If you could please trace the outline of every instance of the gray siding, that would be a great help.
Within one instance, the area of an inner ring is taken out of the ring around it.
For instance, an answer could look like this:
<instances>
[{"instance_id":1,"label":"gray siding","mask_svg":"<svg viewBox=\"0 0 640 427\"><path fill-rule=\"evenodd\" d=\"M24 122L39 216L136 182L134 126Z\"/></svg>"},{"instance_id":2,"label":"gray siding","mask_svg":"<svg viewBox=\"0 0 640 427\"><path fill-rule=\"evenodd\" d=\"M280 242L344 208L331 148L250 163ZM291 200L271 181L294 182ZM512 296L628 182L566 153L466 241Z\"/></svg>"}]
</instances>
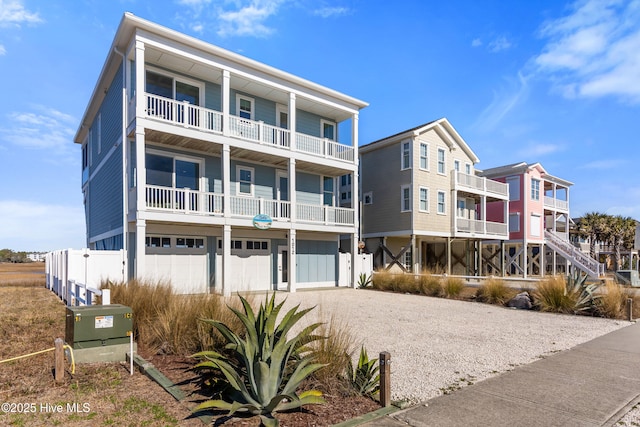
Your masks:
<instances>
[{"instance_id":1,"label":"gray siding","mask_svg":"<svg viewBox=\"0 0 640 427\"><path fill-rule=\"evenodd\" d=\"M299 240L296 242L297 278L297 282L301 283L322 282L337 282L338 278L338 270L337 266L338 260L338 242L334 241L315 241Z\"/></svg>"},{"instance_id":2,"label":"gray siding","mask_svg":"<svg viewBox=\"0 0 640 427\"><path fill-rule=\"evenodd\" d=\"M245 163L232 160L231 162L231 191L232 195L236 195L237 182L237 166L245 166L254 169L254 197L269 199L274 199L275 185L275 168L262 165Z\"/></svg>"},{"instance_id":3,"label":"gray siding","mask_svg":"<svg viewBox=\"0 0 640 427\"><path fill-rule=\"evenodd\" d=\"M222 111L221 90L221 86L217 84L209 82L205 82L205 108L206 108L218 111Z\"/></svg>"},{"instance_id":4,"label":"gray siding","mask_svg":"<svg viewBox=\"0 0 640 427\"><path fill-rule=\"evenodd\" d=\"M107 159L100 171L93 179L89 181L88 188L87 204L90 208L87 213L87 228L89 238L123 227L122 200L122 164L120 151L117 148L112 156Z\"/></svg>"}]
</instances>

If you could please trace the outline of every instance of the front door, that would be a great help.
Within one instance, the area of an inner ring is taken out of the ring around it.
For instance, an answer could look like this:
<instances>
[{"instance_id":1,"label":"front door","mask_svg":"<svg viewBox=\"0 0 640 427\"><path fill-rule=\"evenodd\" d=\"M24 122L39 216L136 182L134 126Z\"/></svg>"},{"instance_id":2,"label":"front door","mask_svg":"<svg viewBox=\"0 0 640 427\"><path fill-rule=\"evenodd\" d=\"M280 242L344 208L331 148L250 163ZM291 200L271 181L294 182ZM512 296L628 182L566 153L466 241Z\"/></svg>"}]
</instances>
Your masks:
<instances>
[{"instance_id":1,"label":"front door","mask_svg":"<svg viewBox=\"0 0 640 427\"><path fill-rule=\"evenodd\" d=\"M277 290L287 290L288 286L288 263L289 261L288 246L278 246L278 257L277 255L278 262L277 269L278 267L277 276Z\"/></svg>"},{"instance_id":2,"label":"front door","mask_svg":"<svg viewBox=\"0 0 640 427\"><path fill-rule=\"evenodd\" d=\"M288 175L286 171L278 171L276 179L277 195L277 206L275 216L286 219L290 219L289 198L289 188Z\"/></svg>"}]
</instances>

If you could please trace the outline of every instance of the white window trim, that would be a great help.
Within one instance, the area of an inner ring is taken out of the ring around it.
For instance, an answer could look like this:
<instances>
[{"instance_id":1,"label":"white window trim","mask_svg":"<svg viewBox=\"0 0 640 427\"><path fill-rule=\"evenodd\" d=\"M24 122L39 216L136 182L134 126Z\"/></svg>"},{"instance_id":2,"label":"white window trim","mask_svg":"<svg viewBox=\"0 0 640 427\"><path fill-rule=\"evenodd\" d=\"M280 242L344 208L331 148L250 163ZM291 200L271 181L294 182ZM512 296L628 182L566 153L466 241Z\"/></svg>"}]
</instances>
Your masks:
<instances>
[{"instance_id":1,"label":"white window trim","mask_svg":"<svg viewBox=\"0 0 640 427\"><path fill-rule=\"evenodd\" d=\"M447 175L446 164L446 150L442 148L438 148L437 151L437 155L436 159L437 163L437 173L440 175L446 176ZM440 164L439 153L442 152L443 154L443 161L442 159L443 170L444 171L440 172Z\"/></svg>"},{"instance_id":2,"label":"white window trim","mask_svg":"<svg viewBox=\"0 0 640 427\"><path fill-rule=\"evenodd\" d=\"M472 165L468 163L465 163L465 173L468 175L472 175L473 170L472 169Z\"/></svg>"},{"instance_id":3,"label":"white window trim","mask_svg":"<svg viewBox=\"0 0 640 427\"><path fill-rule=\"evenodd\" d=\"M172 188L176 188L176 184L175 161L177 160L186 161L194 163L198 163L199 167L199 175L198 182L200 191L204 191L203 189L205 173L205 162L203 158L187 156L181 154L177 154L170 152L149 148L145 150L145 154L151 154L166 157L173 159Z\"/></svg>"},{"instance_id":4,"label":"white window trim","mask_svg":"<svg viewBox=\"0 0 640 427\"><path fill-rule=\"evenodd\" d=\"M511 223L511 217L516 217L517 219L516 225L517 225L516 229L512 230L509 228L508 232L520 232L520 212L515 212L513 213L509 213L509 222L507 223L508 227Z\"/></svg>"},{"instance_id":5,"label":"white window trim","mask_svg":"<svg viewBox=\"0 0 640 427\"><path fill-rule=\"evenodd\" d=\"M541 237L542 217L538 214L532 213L530 217L530 227L529 234L534 237ZM534 229L533 224L533 218L537 218L538 223L538 227Z\"/></svg>"},{"instance_id":6,"label":"white window trim","mask_svg":"<svg viewBox=\"0 0 640 427\"><path fill-rule=\"evenodd\" d=\"M236 116L242 119L240 115L240 110L241 102L239 101L244 100L249 101L251 105L251 109L250 116L248 120L254 120L255 116L255 99L251 97L241 94L237 93L236 96Z\"/></svg>"},{"instance_id":7,"label":"white window trim","mask_svg":"<svg viewBox=\"0 0 640 427\"><path fill-rule=\"evenodd\" d=\"M403 185L401 186L400 197L401 202L400 211L403 212L410 212L412 208L412 202L411 185ZM404 208L404 201L405 201L404 197L404 193L405 189L409 189L409 208L407 209Z\"/></svg>"},{"instance_id":8,"label":"white window trim","mask_svg":"<svg viewBox=\"0 0 640 427\"><path fill-rule=\"evenodd\" d=\"M370 191L363 194L363 204L366 205L372 205L373 203L373 193L374 192ZM366 202L368 196L369 200L369 203Z\"/></svg>"},{"instance_id":9,"label":"white window trim","mask_svg":"<svg viewBox=\"0 0 640 427\"><path fill-rule=\"evenodd\" d=\"M420 186L419 189L419 202L418 207L420 212L424 212L429 213L429 188L427 187ZM421 192L422 190L426 190L427 197L426 198L426 209L422 209L422 206L421 208L422 203Z\"/></svg>"},{"instance_id":10,"label":"white window trim","mask_svg":"<svg viewBox=\"0 0 640 427\"><path fill-rule=\"evenodd\" d=\"M324 126L325 124L329 124L333 126L333 131L334 129L333 135L334 133L333 138L329 138L329 140L333 141L337 141L337 123L329 120L321 119L320 124L320 135L324 140Z\"/></svg>"},{"instance_id":11,"label":"white window trim","mask_svg":"<svg viewBox=\"0 0 640 427\"><path fill-rule=\"evenodd\" d=\"M254 197L255 187L255 168L242 165L236 165L236 195L239 196L250 197ZM240 192L240 176L241 170L247 170L251 172L250 194Z\"/></svg>"},{"instance_id":12,"label":"white window trim","mask_svg":"<svg viewBox=\"0 0 640 427\"><path fill-rule=\"evenodd\" d=\"M282 104L276 104L276 126L285 129L290 129L289 120L289 110L287 106ZM287 121L286 126L282 126L281 119L281 113L285 113L287 116Z\"/></svg>"},{"instance_id":13,"label":"white window trim","mask_svg":"<svg viewBox=\"0 0 640 427\"><path fill-rule=\"evenodd\" d=\"M339 199L339 193L337 197L336 193L339 192L339 183L336 177L327 176L322 174L320 182L320 206L329 206L336 207L337 203L336 199L340 200ZM325 178L331 178L333 182L332 187L333 187L332 192L332 205L324 205L324 198L325 192L328 193L330 192L324 190L324 182Z\"/></svg>"},{"instance_id":14,"label":"white window trim","mask_svg":"<svg viewBox=\"0 0 640 427\"><path fill-rule=\"evenodd\" d=\"M419 169L421 170L428 171L430 170L429 165L429 144L421 141L420 143L419 162ZM425 154L426 162L425 161L426 165L423 169L422 164L422 160L423 156L422 155L422 146L426 146L426 156Z\"/></svg>"},{"instance_id":15,"label":"white window trim","mask_svg":"<svg viewBox=\"0 0 640 427\"><path fill-rule=\"evenodd\" d=\"M400 152L401 160L401 170L406 170L411 169L412 161L412 152L411 141L406 140L401 142L401 154ZM405 145L408 145L409 149L408 150L408 165L404 165L404 149Z\"/></svg>"},{"instance_id":16,"label":"white window trim","mask_svg":"<svg viewBox=\"0 0 640 427\"><path fill-rule=\"evenodd\" d=\"M447 214L446 205L447 207L446 192L442 190L438 190L437 192L436 203L437 208L436 211L438 215L445 215ZM443 199L443 210L444 211L440 212L439 207L439 197L437 197L441 194L443 194L444 198Z\"/></svg>"},{"instance_id":17,"label":"white window trim","mask_svg":"<svg viewBox=\"0 0 640 427\"><path fill-rule=\"evenodd\" d=\"M150 71L154 73L173 78L172 97L175 101L176 93L176 80L199 88L199 106L205 106L205 86L203 82L197 80L193 80L187 77L162 69L147 65L145 68L145 86L146 84L146 71Z\"/></svg>"},{"instance_id":18,"label":"white window trim","mask_svg":"<svg viewBox=\"0 0 640 427\"><path fill-rule=\"evenodd\" d=\"M532 177L530 185L531 185L531 190L530 194L531 200L538 201L540 201L540 195L541 191L540 190L541 184L541 180L537 178ZM534 182L537 182L537 198L534 198Z\"/></svg>"},{"instance_id":19,"label":"white window trim","mask_svg":"<svg viewBox=\"0 0 640 427\"><path fill-rule=\"evenodd\" d=\"M454 160L454 170L457 172L461 172L460 169L460 161L458 160Z\"/></svg>"}]
</instances>

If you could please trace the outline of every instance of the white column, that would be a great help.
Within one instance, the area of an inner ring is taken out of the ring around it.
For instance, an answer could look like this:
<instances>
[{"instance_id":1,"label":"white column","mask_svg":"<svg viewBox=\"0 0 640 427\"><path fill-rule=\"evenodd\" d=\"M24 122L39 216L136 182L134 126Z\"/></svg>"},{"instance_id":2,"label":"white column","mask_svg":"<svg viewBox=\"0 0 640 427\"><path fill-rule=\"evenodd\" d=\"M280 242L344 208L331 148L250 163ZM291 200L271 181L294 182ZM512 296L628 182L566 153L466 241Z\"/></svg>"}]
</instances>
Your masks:
<instances>
[{"instance_id":1,"label":"white column","mask_svg":"<svg viewBox=\"0 0 640 427\"><path fill-rule=\"evenodd\" d=\"M231 174L230 167L230 146L225 143L222 149L222 170L223 204L223 216L228 219L231 215L231 205L230 198L232 194L231 189L231 183L230 178Z\"/></svg>"},{"instance_id":2,"label":"white column","mask_svg":"<svg viewBox=\"0 0 640 427\"><path fill-rule=\"evenodd\" d=\"M231 279L231 225L223 225L222 248L222 287L224 296L231 296L232 292Z\"/></svg>"},{"instance_id":3,"label":"white column","mask_svg":"<svg viewBox=\"0 0 640 427\"><path fill-rule=\"evenodd\" d=\"M361 237L360 228L360 200L359 193L360 189L358 143L358 124L359 116L357 112L352 115L352 144L354 151L354 166L351 183L351 207L354 213L354 224L353 247L351 260L352 272L352 284L355 288L358 278L358 273L356 270L355 266L360 264L356 264L356 258L358 255L358 243Z\"/></svg>"},{"instance_id":4,"label":"white column","mask_svg":"<svg viewBox=\"0 0 640 427\"><path fill-rule=\"evenodd\" d=\"M135 59L136 97L136 116L141 117L145 116L146 105L144 96L146 89L145 57L145 47L143 42L137 40L135 46Z\"/></svg>"},{"instance_id":5,"label":"white column","mask_svg":"<svg viewBox=\"0 0 640 427\"><path fill-rule=\"evenodd\" d=\"M295 292L296 290L297 267L296 260L296 230L293 228L289 231L288 236L289 259L288 266L288 292Z\"/></svg>"},{"instance_id":6,"label":"white column","mask_svg":"<svg viewBox=\"0 0 640 427\"><path fill-rule=\"evenodd\" d=\"M290 222L293 229L297 221L297 211L296 178L296 160L293 158L289 158L288 177L288 189L290 205Z\"/></svg>"},{"instance_id":7,"label":"white column","mask_svg":"<svg viewBox=\"0 0 640 427\"><path fill-rule=\"evenodd\" d=\"M481 196L480 216L483 222L483 234L487 235L487 225L486 204L486 196Z\"/></svg>"},{"instance_id":8,"label":"white column","mask_svg":"<svg viewBox=\"0 0 640 427\"><path fill-rule=\"evenodd\" d=\"M223 135L228 136L230 135L229 128L230 102L230 72L227 70L223 70L222 77L222 102L223 124Z\"/></svg>"},{"instance_id":9,"label":"white column","mask_svg":"<svg viewBox=\"0 0 640 427\"><path fill-rule=\"evenodd\" d=\"M134 276L138 279L143 280L145 279L146 271L146 265L145 261L146 251L146 221L143 219L137 219L136 224L136 239L135 246L136 244L135 252L136 256L135 267L135 272Z\"/></svg>"},{"instance_id":10,"label":"white column","mask_svg":"<svg viewBox=\"0 0 640 427\"><path fill-rule=\"evenodd\" d=\"M135 139L136 161L135 171L136 199L137 199L136 208L137 212L135 217L139 217L139 213L146 210L146 169L145 146L145 128L141 126L137 126L135 133Z\"/></svg>"},{"instance_id":11,"label":"white column","mask_svg":"<svg viewBox=\"0 0 640 427\"><path fill-rule=\"evenodd\" d=\"M289 93L289 108L288 113L289 119L290 143L290 149L295 152L296 148L296 97L295 93Z\"/></svg>"}]
</instances>

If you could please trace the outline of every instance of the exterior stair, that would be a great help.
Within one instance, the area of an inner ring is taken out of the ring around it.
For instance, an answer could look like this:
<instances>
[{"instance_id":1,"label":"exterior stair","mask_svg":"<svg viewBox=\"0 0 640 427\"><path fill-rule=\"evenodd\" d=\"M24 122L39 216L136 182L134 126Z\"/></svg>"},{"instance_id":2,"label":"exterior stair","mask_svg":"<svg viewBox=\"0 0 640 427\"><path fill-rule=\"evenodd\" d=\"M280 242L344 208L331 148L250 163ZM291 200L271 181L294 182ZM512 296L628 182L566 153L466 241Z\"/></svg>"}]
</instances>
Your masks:
<instances>
[{"instance_id":1,"label":"exterior stair","mask_svg":"<svg viewBox=\"0 0 640 427\"><path fill-rule=\"evenodd\" d=\"M585 254L576 248L567 240L560 237L551 231L545 230L545 242L547 246L555 251L579 269L594 279L599 279L603 277L605 273L605 269L604 264L598 262L589 256Z\"/></svg>"}]
</instances>

